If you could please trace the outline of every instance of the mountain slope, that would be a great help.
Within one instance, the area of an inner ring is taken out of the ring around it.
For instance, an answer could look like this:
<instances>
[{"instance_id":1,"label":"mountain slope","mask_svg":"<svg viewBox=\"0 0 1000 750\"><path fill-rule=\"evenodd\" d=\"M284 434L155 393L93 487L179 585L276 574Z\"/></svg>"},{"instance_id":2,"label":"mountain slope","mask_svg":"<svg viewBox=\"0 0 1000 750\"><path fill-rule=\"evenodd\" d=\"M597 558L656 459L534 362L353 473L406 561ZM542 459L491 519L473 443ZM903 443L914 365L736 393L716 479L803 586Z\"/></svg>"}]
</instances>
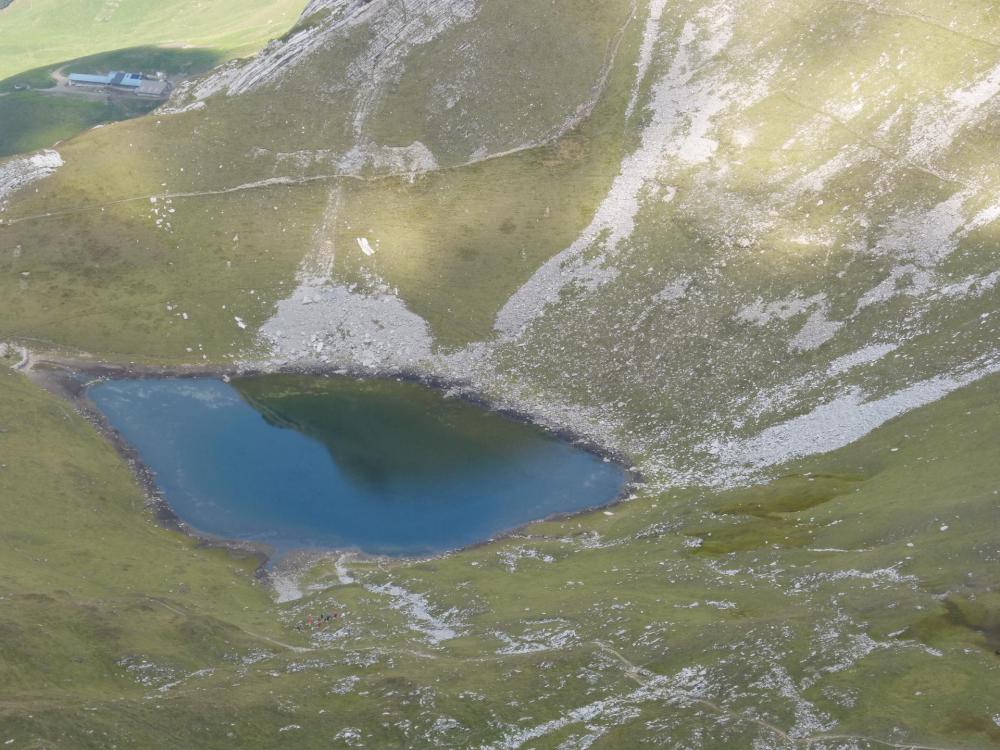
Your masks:
<instances>
[{"instance_id":1,"label":"mountain slope","mask_svg":"<svg viewBox=\"0 0 1000 750\"><path fill-rule=\"evenodd\" d=\"M188 358L268 355L272 362L416 370L468 381L477 389L637 455L648 455L667 476L722 476L791 455L754 453L748 438L815 409L891 395L912 406L907 389L933 393L939 376L958 384L995 368L997 173L985 154L996 140L989 117L1000 82L990 11L970 2L944 17L932 7L771 3L752 12L739 2L654 4L634 11L628 3L592 5L566 1L552 4L312 3L298 28L248 62L234 64L177 95L174 115L164 114L83 136L60 150L66 166L6 208L3 286L18 321L3 331L125 356ZM532 71L482 87L513 59ZM233 323L234 316L261 328L258 344ZM64 271L79 263L94 268L86 277ZM547 66L546 53L575 65ZM816 447L836 447L856 432Z\"/></svg>"},{"instance_id":2,"label":"mountain slope","mask_svg":"<svg viewBox=\"0 0 1000 750\"><path fill-rule=\"evenodd\" d=\"M339 642L293 640L311 654L268 652L266 666L223 666L203 684L189 679L160 713L133 706L101 718L101 729L138 742L192 714L215 734L199 742L226 747L222 717L255 715L241 744L363 742L376 746L601 747L651 745L800 747L987 746L996 741L996 709L983 689L995 672L995 473L991 467L1000 337L1000 177L995 158L1000 87L1000 16L989 2L663 0L606 2L316 0L291 31L251 59L233 62L180 90L164 112L84 134L52 152L0 163L0 339L122 361L429 375L597 442L635 465L646 483L613 513L533 526L523 535L431 562L387 566L327 559L303 574L322 589L270 612L287 627L313 609L345 607L358 615ZM42 735L39 721L17 736Z\"/></svg>"}]
</instances>

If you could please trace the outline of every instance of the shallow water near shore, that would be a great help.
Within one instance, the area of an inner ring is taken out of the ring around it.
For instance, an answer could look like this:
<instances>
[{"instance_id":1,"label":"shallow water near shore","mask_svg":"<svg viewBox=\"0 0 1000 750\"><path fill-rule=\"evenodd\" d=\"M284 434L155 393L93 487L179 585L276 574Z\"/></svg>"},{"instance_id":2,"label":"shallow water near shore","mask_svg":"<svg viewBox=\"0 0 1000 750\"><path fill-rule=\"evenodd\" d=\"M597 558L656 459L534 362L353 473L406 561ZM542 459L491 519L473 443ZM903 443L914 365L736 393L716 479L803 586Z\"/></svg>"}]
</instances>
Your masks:
<instances>
[{"instance_id":1,"label":"shallow water near shore","mask_svg":"<svg viewBox=\"0 0 1000 750\"><path fill-rule=\"evenodd\" d=\"M370 554L415 556L435 554L474 544L538 519L603 505L616 499L627 479L621 467L538 429L411 382L277 375L238 379L228 383L212 378L125 379L104 381L88 388L88 396L154 474L159 488L176 515L200 533L268 544L278 557L294 549L357 549Z\"/></svg>"}]
</instances>

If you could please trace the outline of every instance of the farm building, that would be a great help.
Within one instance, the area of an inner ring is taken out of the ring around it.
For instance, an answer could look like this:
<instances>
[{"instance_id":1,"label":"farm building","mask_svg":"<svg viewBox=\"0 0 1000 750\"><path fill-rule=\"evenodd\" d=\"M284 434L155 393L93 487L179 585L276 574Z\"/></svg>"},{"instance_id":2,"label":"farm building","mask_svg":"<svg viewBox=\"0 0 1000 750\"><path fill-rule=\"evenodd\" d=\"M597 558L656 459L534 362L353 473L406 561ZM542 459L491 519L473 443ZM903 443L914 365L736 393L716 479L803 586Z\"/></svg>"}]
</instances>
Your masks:
<instances>
[{"instance_id":1,"label":"farm building","mask_svg":"<svg viewBox=\"0 0 1000 750\"><path fill-rule=\"evenodd\" d=\"M111 74L107 75L101 75L79 74L74 73L69 76L70 85L83 85L102 86L109 85L113 77Z\"/></svg>"},{"instance_id":2,"label":"farm building","mask_svg":"<svg viewBox=\"0 0 1000 750\"><path fill-rule=\"evenodd\" d=\"M142 75L138 73L127 73L114 71L105 75L82 74L76 73L70 74L69 79L70 85L99 86L108 86L132 90L138 90L142 83L143 79Z\"/></svg>"},{"instance_id":3,"label":"farm building","mask_svg":"<svg viewBox=\"0 0 1000 750\"><path fill-rule=\"evenodd\" d=\"M136 92L138 96L143 97L158 98L162 98L168 95L172 87L170 83L166 81L154 80L143 80Z\"/></svg>"}]
</instances>

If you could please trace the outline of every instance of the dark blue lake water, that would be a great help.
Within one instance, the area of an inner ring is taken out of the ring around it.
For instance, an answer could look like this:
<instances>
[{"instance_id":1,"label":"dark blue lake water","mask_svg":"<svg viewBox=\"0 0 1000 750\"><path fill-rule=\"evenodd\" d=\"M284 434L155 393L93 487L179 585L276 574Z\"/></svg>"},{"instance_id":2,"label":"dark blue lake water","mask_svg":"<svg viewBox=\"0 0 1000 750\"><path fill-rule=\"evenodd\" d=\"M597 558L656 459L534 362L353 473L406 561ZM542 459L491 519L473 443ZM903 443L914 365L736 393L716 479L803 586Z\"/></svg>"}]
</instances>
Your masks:
<instances>
[{"instance_id":1,"label":"dark blue lake water","mask_svg":"<svg viewBox=\"0 0 1000 750\"><path fill-rule=\"evenodd\" d=\"M383 380L269 375L225 382L213 379L153 379L108 381L90 387L89 397L156 475L158 485L175 513L193 528L212 535L267 543L280 555L293 549L355 549L386 555L424 555L450 550L481 541L534 520L604 504L616 498L626 479L621 468L532 427L414 384Z\"/></svg>"}]
</instances>

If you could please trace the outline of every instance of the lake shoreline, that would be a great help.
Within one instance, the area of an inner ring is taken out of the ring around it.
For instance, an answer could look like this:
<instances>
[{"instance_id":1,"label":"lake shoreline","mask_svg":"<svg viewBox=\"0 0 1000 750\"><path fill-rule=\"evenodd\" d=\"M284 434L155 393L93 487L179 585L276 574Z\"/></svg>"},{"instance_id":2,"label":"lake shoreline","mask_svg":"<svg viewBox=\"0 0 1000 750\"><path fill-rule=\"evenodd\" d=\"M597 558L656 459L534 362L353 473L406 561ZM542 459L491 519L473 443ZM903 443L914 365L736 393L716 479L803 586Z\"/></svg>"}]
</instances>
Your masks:
<instances>
[{"instance_id":1,"label":"lake shoreline","mask_svg":"<svg viewBox=\"0 0 1000 750\"><path fill-rule=\"evenodd\" d=\"M644 482L642 476L623 456L566 429L554 429L539 423L523 412L501 407L470 388L469 384L410 372L375 372L349 371L342 368L284 366L269 368L243 364L226 368L215 365L161 366L97 362L45 354L30 353L24 366L19 368L35 384L72 405L115 449L130 468L145 496L146 504L158 525L182 533L198 542L199 546L226 550L238 556L253 557L257 563L255 577L273 585L272 569L277 570L282 560L300 552L325 557L349 555L354 559L410 563L438 559L517 536L533 524L569 519L615 506L630 498ZM98 382L125 379L213 379L227 382L232 379L259 377L267 375L291 375L360 380L392 380L422 385L450 398L456 398L505 418L542 429L545 433L618 467L624 476L623 488L606 503L535 519L480 541L436 554L395 556L370 554L357 549L296 549L277 557L274 550L265 544L206 534L183 521L170 505L156 481L156 475L129 442L112 426L107 418L87 396L87 389Z\"/></svg>"}]
</instances>

